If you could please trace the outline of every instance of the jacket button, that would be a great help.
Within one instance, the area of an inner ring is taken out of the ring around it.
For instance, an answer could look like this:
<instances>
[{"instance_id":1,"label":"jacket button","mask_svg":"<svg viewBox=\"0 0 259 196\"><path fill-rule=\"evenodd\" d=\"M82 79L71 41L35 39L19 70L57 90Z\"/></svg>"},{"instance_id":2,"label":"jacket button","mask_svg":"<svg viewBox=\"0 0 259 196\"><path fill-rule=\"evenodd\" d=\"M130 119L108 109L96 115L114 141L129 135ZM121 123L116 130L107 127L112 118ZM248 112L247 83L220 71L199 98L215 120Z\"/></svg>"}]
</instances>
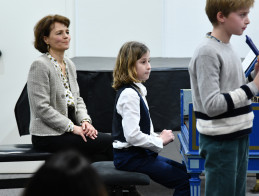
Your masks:
<instances>
[{"instance_id":1,"label":"jacket button","mask_svg":"<svg viewBox=\"0 0 259 196\"><path fill-rule=\"evenodd\" d=\"M64 96L62 93L61 98L65 98L65 94Z\"/></svg>"}]
</instances>

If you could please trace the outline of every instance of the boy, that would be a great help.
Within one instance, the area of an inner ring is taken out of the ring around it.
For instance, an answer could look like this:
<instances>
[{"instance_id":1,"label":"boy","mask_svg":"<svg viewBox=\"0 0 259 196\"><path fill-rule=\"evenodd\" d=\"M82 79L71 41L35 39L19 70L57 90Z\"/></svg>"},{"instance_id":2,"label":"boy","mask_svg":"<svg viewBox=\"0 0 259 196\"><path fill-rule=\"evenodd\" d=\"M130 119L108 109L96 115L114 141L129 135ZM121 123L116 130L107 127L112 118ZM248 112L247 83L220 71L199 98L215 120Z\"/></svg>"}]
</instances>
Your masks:
<instances>
[{"instance_id":1,"label":"boy","mask_svg":"<svg viewBox=\"0 0 259 196\"><path fill-rule=\"evenodd\" d=\"M251 108L251 98L259 92L259 84L258 63L255 67L255 71L251 75L247 84L243 71L240 58L235 54L229 41L232 35L242 35L247 26L250 22L248 17L249 9L254 5L254 0L206 0L206 13L213 26L212 32L208 33L196 51L189 65L189 71L191 80L192 96L195 114L197 121L197 129L200 134L199 142L200 150L200 154L205 160L205 196L235 196L240 195L244 196L246 191L246 175L248 160L249 134L251 133L254 115ZM253 77L255 81L251 81Z\"/></svg>"}]
</instances>

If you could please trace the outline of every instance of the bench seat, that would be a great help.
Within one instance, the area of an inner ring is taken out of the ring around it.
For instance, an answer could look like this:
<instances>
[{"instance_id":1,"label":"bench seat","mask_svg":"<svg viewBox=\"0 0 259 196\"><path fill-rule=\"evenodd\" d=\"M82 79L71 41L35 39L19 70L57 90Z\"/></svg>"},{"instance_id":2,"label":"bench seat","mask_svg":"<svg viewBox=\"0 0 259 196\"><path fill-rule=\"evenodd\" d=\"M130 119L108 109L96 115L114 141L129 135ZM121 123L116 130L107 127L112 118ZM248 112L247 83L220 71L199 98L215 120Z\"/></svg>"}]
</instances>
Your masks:
<instances>
[{"instance_id":1,"label":"bench seat","mask_svg":"<svg viewBox=\"0 0 259 196\"><path fill-rule=\"evenodd\" d=\"M34 149L32 144L11 144L7 145L0 145L0 162L9 162L28 161L38 161L45 160L50 157L52 153L41 151Z\"/></svg>"},{"instance_id":2,"label":"bench seat","mask_svg":"<svg viewBox=\"0 0 259 196\"><path fill-rule=\"evenodd\" d=\"M119 170L116 169L112 161L102 161L100 162L96 162L92 163L92 165L96 170L105 184L109 186L118 185L124 186L137 185L149 185L150 183L150 179L148 175L136 172L132 172Z\"/></svg>"},{"instance_id":3,"label":"bench seat","mask_svg":"<svg viewBox=\"0 0 259 196\"><path fill-rule=\"evenodd\" d=\"M150 185L150 179L147 175L135 172L130 172L117 170L114 166L112 161L101 161L99 162L92 163L92 165L100 176L106 186L114 192L119 195L123 195L123 190L130 190L131 186L140 185ZM0 145L0 162L8 162L31 161L38 161L47 160L52 154L52 153L41 151L34 149L32 144L11 144L7 145ZM0 189L20 188L24 188L28 182L31 176L21 177L8 178L0 179Z\"/></svg>"},{"instance_id":4,"label":"bench seat","mask_svg":"<svg viewBox=\"0 0 259 196\"><path fill-rule=\"evenodd\" d=\"M48 159L52 154L52 153L41 151L34 149L32 144L10 144L6 145L0 145L0 162L11 162L32 161L43 161ZM22 177L16 177L18 176L11 178L6 178L0 179L0 189L20 188L24 188L28 182L31 177L32 176Z\"/></svg>"}]
</instances>

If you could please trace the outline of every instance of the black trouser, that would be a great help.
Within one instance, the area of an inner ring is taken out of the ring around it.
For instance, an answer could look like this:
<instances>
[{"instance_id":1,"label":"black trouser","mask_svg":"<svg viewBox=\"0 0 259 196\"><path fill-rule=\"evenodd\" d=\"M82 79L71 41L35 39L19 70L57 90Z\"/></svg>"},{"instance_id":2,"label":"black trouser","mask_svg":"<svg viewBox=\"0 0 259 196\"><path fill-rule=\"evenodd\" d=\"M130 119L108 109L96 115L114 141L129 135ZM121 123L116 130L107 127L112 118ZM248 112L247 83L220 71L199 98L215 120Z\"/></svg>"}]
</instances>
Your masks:
<instances>
[{"instance_id":1,"label":"black trouser","mask_svg":"<svg viewBox=\"0 0 259 196\"><path fill-rule=\"evenodd\" d=\"M112 138L110 134L98 132L98 134L97 138L93 140L88 137L87 138L87 142L84 142L84 141L81 136L77 135L74 134L70 132L67 132L59 136L32 136L32 142L35 148L41 150L51 152L56 152L65 150L70 149L74 149L79 151L84 155L91 161L93 162L98 161L106 161L113 160L112 143ZM68 111L68 115L69 117L73 122L75 124L74 112L73 108L69 108Z\"/></svg>"},{"instance_id":2,"label":"black trouser","mask_svg":"<svg viewBox=\"0 0 259 196\"><path fill-rule=\"evenodd\" d=\"M81 136L68 132L67 132L62 135L58 136L32 136L32 142L35 148L37 149L46 151L51 152L56 152L65 150L70 149L74 149L79 151L84 155L91 161L93 162L98 161L104 161L113 160L112 143L112 139L110 135L105 133L98 133L98 137L97 138L93 140L87 137L87 142L84 142L84 141Z\"/></svg>"}]
</instances>

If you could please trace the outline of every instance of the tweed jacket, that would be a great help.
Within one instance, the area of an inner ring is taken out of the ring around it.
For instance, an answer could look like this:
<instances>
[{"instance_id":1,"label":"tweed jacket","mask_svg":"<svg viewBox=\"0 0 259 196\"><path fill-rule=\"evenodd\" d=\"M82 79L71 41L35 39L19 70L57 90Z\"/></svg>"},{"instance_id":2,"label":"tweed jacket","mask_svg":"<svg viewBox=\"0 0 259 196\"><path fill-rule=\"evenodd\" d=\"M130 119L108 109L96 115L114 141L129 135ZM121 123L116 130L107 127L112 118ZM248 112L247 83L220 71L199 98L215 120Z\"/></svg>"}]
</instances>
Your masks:
<instances>
[{"instance_id":1,"label":"tweed jacket","mask_svg":"<svg viewBox=\"0 0 259 196\"><path fill-rule=\"evenodd\" d=\"M68 116L68 107L66 102L65 91L64 86L52 63L45 53L32 63L28 76L27 87L30 108L30 113L31 117L30 122L30 127L29 127L31 135L44 136L50 136L61 135L67 131L70 120L67 116ZM78 124L84 119L90 119L84 102L79 93L79 87L77 81L76 69L75 66L71 60L67 58L65 58L69 80L70 87L74 98L75 104L75 118Z\"/></svg>"}]
</instances>

